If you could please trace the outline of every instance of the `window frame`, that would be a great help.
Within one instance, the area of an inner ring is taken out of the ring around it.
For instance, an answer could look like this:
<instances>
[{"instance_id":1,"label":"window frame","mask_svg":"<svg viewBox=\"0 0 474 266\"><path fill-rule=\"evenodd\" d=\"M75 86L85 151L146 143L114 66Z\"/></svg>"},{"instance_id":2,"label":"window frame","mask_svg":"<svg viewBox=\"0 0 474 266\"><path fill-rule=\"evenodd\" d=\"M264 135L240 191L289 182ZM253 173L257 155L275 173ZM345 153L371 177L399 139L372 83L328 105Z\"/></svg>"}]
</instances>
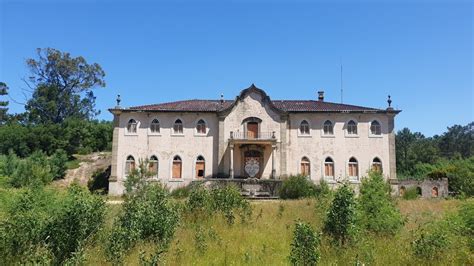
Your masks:
<instances>
[{"instance_id":1,"label":"window frame","mask_svg":"<svg viewBox=\"0 0 474 266\"><path fill-rule=\"evenodd\" d=\"M359 123L356 119L350 118L345 124L345 137L352 138L358 138L359 136ZM350 122L354 122L355 123L356 133L354 134L348 132L350 132L349 130Z\"/></svg>"},{"instance_id":2,"label":"window frame","mask_svg":"<svg viewBox=\"0 0 474 266\"><path fill-rule=\"evenodd\" d=\"M322 170L323 174L322 173L324 180L329 181L335 181L335 164L334 159L330 156L326 156L323 162L323 166ZM326 165L329 164L332 166L332 171L333 175L332 176L328 176L326 173ZM327 162L328 159L332 160L329 162Z\"/></svg>"},{"instance_id":3,"label":"window frame","mask_svg":"<svg viewBox=\"0 0 474 266\"><path fill-rule=\"evenodd\" d=\"M193 178L196 180L201 180L205 179L206 175L206 161L204 156L200 155L198 155L195 160ZM196 170L198 162L199 163L202 162L204 164L203 175L202 177L198 177ZM202 158L202 160L199 159Z\"/></svg>"},{"instance_id":4,"label":"window frame","mask_svg":"<svg viewBox=\"0 0 474 266\"><path fill-rule=\"evenodd\" d=\"M383 136L382 124L379 120L375 119L374 119L372 120L371 120L369 124L369 128L368 133L369 131L369 137L378 138L382 138ZM374 122L378 123L379 131L380 129L380 134L373 134L372 129L372 123L374 123Z\"/></svg>"},{"instance_id":5,"label":"window frame","mask_svg":"<svg viewBox=\"0 0 474 266\"><path fill-rule=\"evenodd\" d=\"M161 135L161 124L159 119L155 117L155 118L152 119L149 125L149 135ZM157 127L155 126L157 125L158 127L158 131L153 131L153 126ZM156 121L159 123L154 123L154 121Z\"/></svg>"},{"instance_id":6,"label":"window frame","mask_svg":"<svg viewBox=\"0 0 474 266\"><path fill-rule=\"evenodd\" d=\"M359 162L356 158L355 156L351 156L348 161L347 167L348 171L347 178L348 176L349 181L360 181L359 177L360 175L360 171ZM351 166L355 165L356 174L355 176L351 175ZM356 162L351 162L352 159L356 160L354 161Z\"/></svg>"},{"instance_id":7,"label":"window frame","mask_svg":"<svg viewBox=\"0 0 474 266\"><path fill-rule=\"evenodd\" d=\"M197 136L207 136L209 131L209 128L207 120L203 118L199 118L195 123L194 131L194 135ZM205 131L204 133L200 132L199 132L198 128L199 124L201 121L204 123Z\"/></svg>"},{"instance_id":8,"label":"window frame","mask_svg":"<svg viewBox=\"0 0 474 266\"><path fill-rule=\"evenodd\" d=\"M184 181L183 172L183 162L182 157L180 154L176 154L171 158L170 177L169 181L182 182ZM180 177L174 177L173 174L173 169L176 157L178 157L180 161Z\"/></svg>"},{"instance_id":9,"label":"window frame","mask_svg":"<svg viewBox=\"0 0 474 266\"><path fill-rule=\"evenodd\" d=\"M136 161L134 156L130 154L126 156L126 158L124 166L124 170L123 174L125 178L128 178L129 174L136 169ZM129 164L129 163L131 163L130 167Z\"/></svg>"},{"instance_id":10,"label":"window frame","mask_svg":"<svg viewBox=\"0 0 474 266\"><path fill-rule=\"evenodd\" d=\"M334 138L335 136L335 122L329 119L325 119L322 124L321 137L330 138ZM330 122L331 123L332 133L330 134L326 134L325 130L326 126L326 122Z\"/></svg>"},{"instance_id":11,"label":"window frame","mask_svg":"<svg viewBox=\"0 0 474 266\"><path fill-rule=\"evenodd\" d=\"M383 174L383 163L379 156L375 156L371 161L369 170L374 171L374 165L379 165L380 167L380 173ZM378 161L379 162L375 162L376 158Z\"/></svg>"},{"instance_id":12,"label":"window frame","mask_svg":"<svg viewBox=\"0 0 474 266\"><path fill-rule=\"evenodd\" d=\"M153 173L155 174L151 176L151 178L158 179L159 175L159 160L157 156L155 155L151 155L149 159L147 168L149 172L151 172L150 167L150 163L156 163L156 173Z\"/></svg>"},{"instance_id":13,"label":"window frame","mask_svg":"<svg viewBox=\"0 0 474 266\"><path fill-rule=\"evenodd\" d=\"M178 117L179 118L174 119L174 121L171 128L171 135L174 136L184 136L184 124L183 119ZM178 119L181 123L181 132L177 132L175 131L175 127L177 123Z\"/></svg>"},{"instance_id":14,"label":"window frame","mask_svg":"<svg viewBox=\"0 0 474 266\"><path fill-rule=\"evenodd\" d=\"M134 117L129 117L129 119L127 121L125 128L125 135L134 136L138 135L138 129L140 124L139 120ZM132 120L135 121L135 132L133 132L129 131L130 120L131 122Z\"/></svg>"},{"instance_id":15,"label":"window frame","mask_svg":"<svg viewBox=\"0 0 474 266\"><path fill-rule=\"evenodd\" d=\"M299 168L300 170L300 175L307 177L309 179L311 179L311 162L308 156L302 156L300 160ZM305 176L302 170L303 168L303 164L307 164L308 166L308 174L306 175ZM306 159L307 161L304 160Z\"/></svg>"},{"instance_id":16,"label":"window frame","mask_svg":"<svg viewBox=\"0 0 474 266\"><path fill-rule=\"evenodd\" d=\"M311 127L311 123L309 122L310 120L306 118L304 118L300 120L297 127L297 136L305 138L304 137L308 138L311 137L312 132ZM305 121L307 124L307 133L302 133L302 126Z\"/></svg>"}]
</instances>

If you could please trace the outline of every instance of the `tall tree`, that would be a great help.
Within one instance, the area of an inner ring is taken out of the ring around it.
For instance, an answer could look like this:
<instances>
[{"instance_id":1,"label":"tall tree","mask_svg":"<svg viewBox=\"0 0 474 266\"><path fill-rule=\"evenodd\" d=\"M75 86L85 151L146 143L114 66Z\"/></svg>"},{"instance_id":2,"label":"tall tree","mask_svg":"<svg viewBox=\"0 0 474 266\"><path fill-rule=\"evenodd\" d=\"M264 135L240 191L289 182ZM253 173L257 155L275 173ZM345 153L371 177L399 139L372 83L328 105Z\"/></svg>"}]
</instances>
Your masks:
<instances>
[{"instance_id":1,"label":"tall tree","mask_svg":"<svg viewBox=\"0 0 474 266\"><path fill-rule=\"evenodd\" d=\"M7 117L8 106L9 102L7 101L5 101L0 98L0 124L2 124L6 121ZM4 82L0 82L0 97L3 96L7 96L8 94L8 87Z\"/></svg>"},{"instance_id":2,"label":"tall tree","mask_svg":"<svg viewBox=\"0 0 474 266\"><path fill-rule=\"evenodd\" d=\"M439 143L439 147L443 156L450 158L459 157L467 158L474 155L474 121L464 126L460 125L456 125L447 128L448 130L438 139Z\"/></svg>"},{"instance_id":3,"label":"tall tree","mask_svg":"<svg viewBox=\"0 0 474 266\"><path fill-rule=\"evenodd\" d=\"M105 87L105 83L104 79L105 73L98 63L88 64L83 57L72 57L69 53L50 48L40 49L37 49L37 59L28 59L26 62L31 72L31 76L28 84L33 90L32 98L27 103L26 108L30 120L35 123L61 123L68 118L91 119L99 113L95 108L95 97L92 90L97 87Z\"/></svg>"}]
</instances>

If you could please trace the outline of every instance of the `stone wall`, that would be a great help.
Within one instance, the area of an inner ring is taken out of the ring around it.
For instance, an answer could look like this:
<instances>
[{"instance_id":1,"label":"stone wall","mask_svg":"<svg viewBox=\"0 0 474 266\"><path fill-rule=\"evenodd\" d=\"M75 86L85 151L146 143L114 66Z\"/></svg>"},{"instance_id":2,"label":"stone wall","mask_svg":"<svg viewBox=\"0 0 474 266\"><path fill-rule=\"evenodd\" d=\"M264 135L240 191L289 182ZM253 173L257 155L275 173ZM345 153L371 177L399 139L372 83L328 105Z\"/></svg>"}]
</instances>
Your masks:
<instances>
[{"instance_id":1,"label":"stone wall","mask_svg":"<svg viewBox=\"0 0 474 266\"><path fill-rule=\"evenodd\" d=\"M417 188L419 191L419 195L424 198L443 197L448 197L448 178L443 178L441 179L426 179L421 181L417 180L399 180L396 184L395 188L398 188L397 195L402 196L404 192L408 189L413 188Z\"/></svg>"}]
</instances>

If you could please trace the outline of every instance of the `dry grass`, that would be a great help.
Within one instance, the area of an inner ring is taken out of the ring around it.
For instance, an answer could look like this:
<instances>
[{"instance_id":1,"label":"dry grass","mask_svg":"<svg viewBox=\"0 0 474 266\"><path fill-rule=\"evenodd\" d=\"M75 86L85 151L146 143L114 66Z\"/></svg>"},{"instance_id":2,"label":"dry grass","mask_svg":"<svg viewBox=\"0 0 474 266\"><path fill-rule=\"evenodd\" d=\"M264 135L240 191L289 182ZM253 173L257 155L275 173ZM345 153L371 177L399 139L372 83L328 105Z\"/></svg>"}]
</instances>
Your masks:
<instances>
[{"instance_id":1,"label":"dry grass","mask_svg":"<svg viewBox=\"0 0 474 266\"><path fill-rule=\"evenodd\" d=\"M313 200L299 200L295 201L263 201L251 202L254 210L251 219L242 223L238 221L232 226L227 225L223 218L217 215L192 222L189 217L185 218L180 225L169 250L163 258L166 265L287 265L294 222L298 219L308 222L317 230L321 230L323 217L315 211L317 202ZM380 265L474 265L474 258L466 246L459 246L448 251L437 261L426 262L414 258L411 254L410 244L413 238L413 230L419 226L431 220L441 218L446 212L456 210L461 203L457 200L421 200L400 201L398 205L408 220L406 225L400 233L395 236L382 237L367 235L362 235L356 245L343 248L336 248L331 244L329 239L324 238L321 247L321 264L326 265L354 265L357 260L367 264ZM94 247L90 247L86 253L87 264L98 265L105 264L103 245L106 234L105 231ZM140 250L151 251L151 245L142 242L130 252L126 259L125 264L130 265L138 264ZM195 238L199 225L204 236L205 249L200 248ZM109 206L108 227L112 226L112 218L118 213L120 206Z\"/></svg>"}]
</instances>

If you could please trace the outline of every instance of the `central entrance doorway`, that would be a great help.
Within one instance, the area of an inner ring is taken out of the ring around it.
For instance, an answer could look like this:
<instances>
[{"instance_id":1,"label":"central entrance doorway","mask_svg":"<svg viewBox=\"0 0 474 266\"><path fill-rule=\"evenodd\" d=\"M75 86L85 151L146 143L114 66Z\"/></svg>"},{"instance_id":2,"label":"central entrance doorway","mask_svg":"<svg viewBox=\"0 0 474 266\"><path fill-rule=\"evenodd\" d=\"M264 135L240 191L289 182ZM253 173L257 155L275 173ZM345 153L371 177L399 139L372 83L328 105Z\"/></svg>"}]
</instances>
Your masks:
<instances>
[{"instance_id":1,"label":"central entrance doorway","mask_svg":"<svg viewBox=\"0 0 474 266\"><path fill-rule=\"evenodd\" d=\"M250 178L260 178L263 170L262 164L263 162L262 154L260 151L256 150L248 150L244 152L244 169L245 177Z\"/></svg>"}]
</instances>

